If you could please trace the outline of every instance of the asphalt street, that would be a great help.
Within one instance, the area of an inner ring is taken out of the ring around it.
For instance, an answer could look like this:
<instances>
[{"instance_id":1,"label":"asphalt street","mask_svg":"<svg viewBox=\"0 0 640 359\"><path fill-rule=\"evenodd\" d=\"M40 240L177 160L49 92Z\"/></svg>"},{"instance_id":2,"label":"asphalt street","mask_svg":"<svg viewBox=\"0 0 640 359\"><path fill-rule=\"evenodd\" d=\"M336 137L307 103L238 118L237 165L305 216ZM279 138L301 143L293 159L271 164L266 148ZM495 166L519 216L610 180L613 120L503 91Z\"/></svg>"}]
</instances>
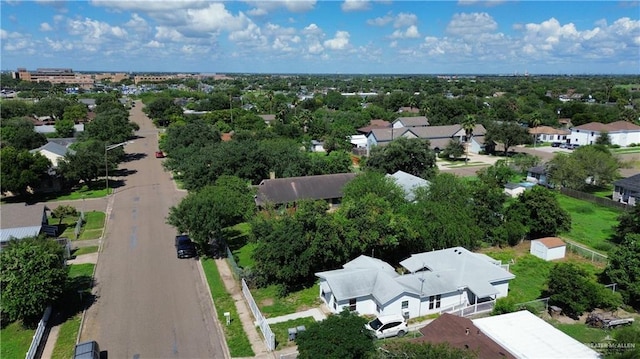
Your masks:
<instances>
[{"instance_id":1,"label":"asphalt street","mask_svg":"<svg viewBox=\"0 0 640 359\"><path fill-rule=\"evenodd\" d=\"M163 170L160 159L154 157L158 141L158 133L155 127L142 111L142 102L137 102L131 113L131 119L141 126L134 141L123 148L133 159L120 165L122 177L110 177L110 184L121 184L110 197L107 207L107 226L95 273L96 285L94 292L97 297L96 302L87 310L80 335L80 340L96 340L111 359L130 358L136 359L153 358L226 358L226 349L222 346L220 327L217 321L209 292L203 279L198 261L194 259L177 259L173 241L176 233L174 228L166 224L169 207L177 204L186 193L176 189L169 173Z\"/></svg>"}]
</instances>

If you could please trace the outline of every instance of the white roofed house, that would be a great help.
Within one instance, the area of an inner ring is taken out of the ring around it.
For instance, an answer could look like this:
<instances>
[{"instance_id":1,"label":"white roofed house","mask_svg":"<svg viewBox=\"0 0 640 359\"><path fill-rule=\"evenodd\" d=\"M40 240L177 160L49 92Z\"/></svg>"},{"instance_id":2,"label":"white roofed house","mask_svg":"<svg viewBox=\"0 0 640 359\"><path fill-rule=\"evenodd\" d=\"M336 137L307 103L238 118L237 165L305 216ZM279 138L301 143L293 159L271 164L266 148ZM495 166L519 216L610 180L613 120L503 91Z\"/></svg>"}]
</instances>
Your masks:
<instances>
[{"instance_id":1,"label":"white roofed house","mask_svg":"<svg viewBox=\"0 0 640 359\"><path fill-rule=\"evenodd\" d=\"M315 273L320 279L320 297L333 312L337 313L346 308L364 315L381 315L400 314L410 319L435 313L461 311L463 315L492 310L495 299L507 295L509 281L516 276L501 267L500 263L484 255L471 252L461 247L455 247L442 250L415 254L400 263L407 273L401 275L390 265L380 260L363 255L343 265L342 269Z\"/></svg>"},{"instance_id":2,"label":"white roofed house","mask_svg":"<svg viewBox=\"0 0 640 359\"><path fill-rule=\"evenodd\" d=\"M428 187L431 183L429 181L402 171L398 171L393 174L387 174L386 177L392 178L397 185L402 188L405 194L405 199L410 202L413 202L415 199L416 190L421 187Z\"/></svg>"},{"instance_id":3,"label":"white roofed house","mask_svg":"<svg viewBox=\"0 0 640 359\"><path fill-rule=\"evenodd\" d=\"M60 178L56 170L58 167L60 161L62 161L67 153L75 154L74 150L70 149L66 146L50 140L48 143L36 149L30 150L31 153L38 153L47 158L51 163L46 180L42 181L38 187L33 189L35 192L47 192L60 190L62 186Z\"/></svg>"}]
</instances>

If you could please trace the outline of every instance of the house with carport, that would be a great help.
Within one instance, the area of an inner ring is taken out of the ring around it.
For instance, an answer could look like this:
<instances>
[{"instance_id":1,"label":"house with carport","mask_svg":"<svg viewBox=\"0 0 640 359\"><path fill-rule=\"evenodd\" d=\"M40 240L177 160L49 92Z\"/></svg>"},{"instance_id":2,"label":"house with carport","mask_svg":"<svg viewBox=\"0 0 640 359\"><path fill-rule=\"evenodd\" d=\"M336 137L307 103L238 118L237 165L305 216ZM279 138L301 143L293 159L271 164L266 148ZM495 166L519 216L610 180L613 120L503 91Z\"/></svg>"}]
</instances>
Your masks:
<instances>
[{"instance_id":1,"label":"house with carport","mask_svg":"<svg viewBox=\"0 0 640 359\"><path fill-rule=\"evenodd\" d=\"M401 267L398 272L390 264L378 259L362 255L347 263L340 269L315 273L320 280L320 298L332 312L339 313L345 308L363 315L402 315L406 318L413 318L432 314L456 311L471 307L476 308L468 313L491 310L496 299L507 295L509 283L515 276L497 261L483 254L473 253L462 247L455 247L440 250L415 254L399 263Z\"/></svg>"}]
</instances>

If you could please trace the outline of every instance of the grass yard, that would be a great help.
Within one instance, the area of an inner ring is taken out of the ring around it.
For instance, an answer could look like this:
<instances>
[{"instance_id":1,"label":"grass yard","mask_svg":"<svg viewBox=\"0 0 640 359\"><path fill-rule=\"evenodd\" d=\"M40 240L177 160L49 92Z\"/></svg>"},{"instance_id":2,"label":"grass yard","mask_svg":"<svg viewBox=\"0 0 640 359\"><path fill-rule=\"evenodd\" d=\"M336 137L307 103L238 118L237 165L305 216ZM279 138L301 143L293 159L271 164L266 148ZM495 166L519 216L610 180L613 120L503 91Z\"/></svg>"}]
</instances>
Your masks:
<instances>
[{"instance_id":1,"label":"grass yard","mask_svg":"<svg viewBox=\"0 0 640 359\"><path fill-rule=\"evenodd\" d=\"M600 251L606 252L614 245L607 240L612 235L613 231L612 227L618 223L617 218L622 211L611 208L602 206L589 202L558 194L557 198L561 207L570 213L572 223L570 232L563 235L567 238L583 244Z\"/></svg>"},{"instance_id":2,"label":"grass yard","mask_svg":"<svg viewBox=\"0 0 640 359\"><path fill-rule=\"evenodd\" d=\"M261 311L266 318L270 318L290 314L319 306L321 302L319 298L319 283L313 286L288 295L282 298L278 298L278 288L274 285L264 288L254 289L251 291L253 296Z\"/></svg>"},{"instance_id":3,"label":"grass yard","mask_svg":"<svg viewBox=\"0 0 640 359\"><path fill-rule=\"evenodd\" d=\"M561 323L552 323L555 327L563 332L568 335L582 343L598 343L603 342L606 336L611 334L611 330L605 330L598 328L594 328L587 325L583 323L569 324Z\"/></svg>"},{"instance_id":4,"label":"grass yard","mask_svg":"<svg viewBox=\"0 0 640 359\"><path fill-rule=\"evenodd\" d=\"M103 212L95 211L85 212L85 222L81 229L79 236L77 240L81 240L100 239L105 224L106 214ZM75 230L76 222L78 218L74 217L68 217L63 219L62 224L66 226L66 228L60 236L76 240ZM57 219L52 219L51 223L57 224L58 223Z\"/></svg>"},{"instance_id":5,"label":"grass yard","mask_svg":"<svg viewBox=\"0 0 640 359\"><path fill-rule=\"evenodd\" d=\"M255 264L255 263L252 257L253 251L257 247L257 243L249 243L237 250L233 251L234 256L238 265L242 268L252 268Z\"/></svg>"},{"instance_id":6,"label":"grass yard","mask_svg":"<svg viewBox=\"0 0 640 359\"><path fill-rule=\"evenodd\" d=\"M509 284L509 296L516 303L521 303L530 301L544 297L544 293L547 288L546 284L551 270L555 262L548 262L529 254L530 241L526 241L517 246L508 248L487 248L481 252L495 259L501 260L504 263L510 263L509 271L516 276ZM571 253L567 253L567 257L564 260L575 264L589 273L595 278L604 268L598 267L588 260Z\"/></svg>"},{"instance_id":7,"label":"grass yard","mask_svg":"<svg viewBox=\"0 0 640 359\"><path fill-rule=\"evenodd\" d=\"M75 264L68 267L70 267L69 272L69 277L72 278L81 276L85 276L92 277L95 265L96 264L90 263L85 263L83 264Z\"/></svg>"},{"instance_id":8,"label":"grass yard","mask_svg":"<svg viewBox=\"0 0 640 359\"><path fill-rule=\"evenodd\" d=\"M8 324L8 325L0 330L0 358L24 358L31 344L35 329L31 329L23 328L21 320Z\"/></svg>"},{"instance_id":9,"label":"grass yard","mask_svg":"<svg viewBox=\"0 0 640 359\"><path fill-rule=\"evenodd\" d=\"M106 185L105 185L104 181L100 181L93 184L91 188L84 186L71 192L67 194L62 195L49 199L52 201L75 200L83 199L96 198L101 198L107 195Z\"/></svg>"},{"instance_id":10,"label":"grass yard","mask_svg":"<svg viewBox=\"0 0 640 359\"><path fill-rule=\"evenodd\" d=\"M72 251L71 255L75 257L86 254L94 253L98 251L98 246L89 246L85 247L81 247L76 249Z\"/></svg>"},{"instance_id":11,"label":"grass yard","mask_svg":"<svg viewBox=\"0 0 640 359\"><path fill-rule=\"evenodd\" d=\"M230 353L232 357L252 357L256 354L252 350L250 342L240 320L237 320L238 316L234 300L231 295L227 292L224 284L221 278L214 259L202 259L202 264L214 302L218 316L218 320L222 323L226 323L225 312L229 312L231 317L231 321L230 325L223 325L223 330Z\"/></svg>"},{"instance_id":12,"label":"grass yard","mask_svg":"<svg viewBox=\"0 0 640 359\"><path fill-rule=\"evenodd\" d=\"M294 346L296 342L288 340L288 329L293 327L304 326L307 328L312 324L315 323L315 319L312 317L305 317L307 318L302 318L274 324L271 324L270 327L275 335L276 339L276 350L281 350L285 348Z\"/></svg>"},{"instance_id":13,"label":"grass yard","mask_svg":"<svg viewBox=\"0 0 640 359\"><path fill-rule=\"evenodd\" d=\"M60 326L57 340L52 353L52 359L69 359L73 354L79 329L80 329L81 318L81 314L78 314L70 319L69 319Z\"/></svg>"}]
</instances>

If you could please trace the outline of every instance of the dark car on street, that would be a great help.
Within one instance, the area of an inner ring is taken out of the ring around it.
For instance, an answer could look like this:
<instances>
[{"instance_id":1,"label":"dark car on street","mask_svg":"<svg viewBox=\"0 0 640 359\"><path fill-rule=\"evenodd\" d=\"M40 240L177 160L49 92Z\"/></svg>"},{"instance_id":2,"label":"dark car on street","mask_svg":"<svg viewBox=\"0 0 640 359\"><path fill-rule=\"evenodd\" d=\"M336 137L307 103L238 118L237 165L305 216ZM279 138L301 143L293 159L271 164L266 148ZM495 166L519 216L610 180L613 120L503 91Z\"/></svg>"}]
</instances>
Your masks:
<instances>
[{"instance_id":1,"label":"dark car on street","mask_svg":"<svg viewBox=\"0 0 640 359\"><path fill-rule=\"evenodd\" d=\"M188 235L177 235L175 238L175 245L177 252L177 258L189 258L196 257L197 253L195 244L193 243Z\"/></svg>"}]
</instances>

